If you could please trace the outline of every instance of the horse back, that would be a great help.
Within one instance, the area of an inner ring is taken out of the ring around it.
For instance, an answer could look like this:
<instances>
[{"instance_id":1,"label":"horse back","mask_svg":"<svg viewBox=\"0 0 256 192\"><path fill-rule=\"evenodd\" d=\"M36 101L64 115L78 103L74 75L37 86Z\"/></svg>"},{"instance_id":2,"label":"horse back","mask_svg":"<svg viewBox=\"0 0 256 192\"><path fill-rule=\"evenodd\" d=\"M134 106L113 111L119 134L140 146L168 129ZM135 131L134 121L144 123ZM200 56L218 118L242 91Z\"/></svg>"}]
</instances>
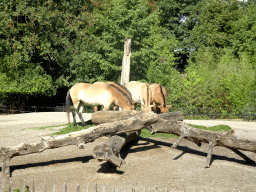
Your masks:
<instances>
[{"instance_id":1,"label":"horse back","mask_svg":"<svg viewBox=\"0 0 256 192\"><path fill-rule=\"evenodd\" d=\"M111 94L111 90L109 90L109 88L107 84L103 83L92 84L86 83L79 83L75 85L70 89L70 93L72 100L74 103L82 101L84 103L90 104L93 105L103 105L106 103L111 103L113 99L113 95Z\"/></svg>"},{"instance_id":2,"label":"horse back","mask_svg":"<svg viewBox=\"0 0 256 192\"><path fill-rule=\"evenodd\" d=\"M148 84L146 83L141 83L136 81L132 81L130 82L126 85L127 89L131 92L132 98L133 100L137 102L142 100L146 103L150 103L151 99L151 92Z\"/></svg>"}]
</instances>

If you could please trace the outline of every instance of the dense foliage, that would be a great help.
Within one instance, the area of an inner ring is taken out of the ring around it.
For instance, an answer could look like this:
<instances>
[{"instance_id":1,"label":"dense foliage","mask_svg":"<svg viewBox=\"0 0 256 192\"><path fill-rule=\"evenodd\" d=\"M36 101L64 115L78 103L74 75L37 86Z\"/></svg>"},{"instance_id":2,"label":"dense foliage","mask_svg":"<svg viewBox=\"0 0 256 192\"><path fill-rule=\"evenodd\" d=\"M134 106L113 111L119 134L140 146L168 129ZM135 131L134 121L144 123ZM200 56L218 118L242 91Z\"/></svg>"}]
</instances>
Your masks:
<instances>
[{"instance_id":1,"label":"dense foliage","mask_svg":"<svg viewBox=\"0 0 256 192\"><path fill-rule=\"evenodd\" d=\"M64 102L66 89L78 82L113 81L119 81L120 79L124 40L128 38L132 38L131 80L138 80L150 83L161 83L169 92L168 101L174 108L187 108L183 112L195 113L199 112L208 113L229 113L231 108L233 113L254 113L256 105L256 56L256 5L254 1L218 0L184 0L180 1L168 0L99 0L39 0L1 0L0 8L0 104L20 105L22 102L28 105L31 98L39 104L41 99L47 97L54 103L57 97L59 103Z\"/></svg>"}]
</instances>

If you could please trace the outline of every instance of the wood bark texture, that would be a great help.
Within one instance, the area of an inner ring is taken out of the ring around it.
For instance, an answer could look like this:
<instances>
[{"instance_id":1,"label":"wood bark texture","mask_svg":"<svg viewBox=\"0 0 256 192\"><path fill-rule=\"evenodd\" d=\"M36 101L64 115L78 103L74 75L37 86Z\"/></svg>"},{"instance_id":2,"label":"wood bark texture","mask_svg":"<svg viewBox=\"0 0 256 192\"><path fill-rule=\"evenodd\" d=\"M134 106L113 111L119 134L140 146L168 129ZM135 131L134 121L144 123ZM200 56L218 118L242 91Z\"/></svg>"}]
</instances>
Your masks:
<instances>
[{"instance_id":1,"label":"wood bark texture","mask_svg":"<svg viewBox=\"0 0 256 192\"><path fill-rule=\"evenodd\" d=\"M120 135L115 135L111 137L110 137L108 141L102 144L95 147L93 156L100 161L107 161L117 167L121 167L122 164L125 164L125 160L123 159L122 158L120 153L123 147L128 143L133 141L138 138L138 136L140 132L136 132L132 133L124 133Z\"/></svg>"},{"instance_id":2,"label":"wood bark texture","mask_svg":"<svg viewBox=\"0 0 256 192\"><path fill-rule=\"evenodd\" d=\"M129 81L130 71L131 52L131 39L127 38L125 39L124 48L124 56L122 61L122 65L121 80L121 85L125 86Z\"/></svg>"},{"instance_id":3,"label":"wood bark texture","mask_svg":"<svg viewBox=\"0 0 256 192\"><path fill-rule=\"evenodd\" d=\"M173 145L172 148L176 148L178 145L184 138L193 142L199 146L201 146L201 143L208 143L209 145L208 153L206 161L205 167L210 167L210 165L213 149L216 146L220 146L225 147L231 150L241 157L249 163L256 163L249 158L239 150L249 151L256 153L256 142L247 140L240 139L235 136L233 130L227 133L223 133L200 129L192 127L183 122L183 116L181 112L174 112L172 113L168 113L158 114L159 121L146 128L151 131L152 134L157 133L167 133L176 135L180 136L177 140ZM114 121L123 120L131 117L140 113L139 111L128 111L121 114L117 111L106 112L102 111L101 113L97 114L95 113L92 118L97 123L103 122L105 123Z\"/></svg>"},{"instance_id":4,"label":"wood bark texture","mask_svg":"<svg viewBox=\"0 0 256 192\"><path fill-rule=\"evenodd\" d=\"M192 127L188 125L182 121L176 120L166 120L162 118L159 118L158 122L148 127L151 133L167 133L174 134L180 136L176 142L172 145L172 148L176 148L183 138L184 138L193 142L199 146L201 146L201 143L209 143L209 148L207 157L205 167L209 167L212 155L213 147L218 146L225 147L233 151L240 156L249 163L256 163L238 150L250 151L256 154L256 142L254 141L240 139L234 136L234 131L232 130L227 133L224 133L207 130L200 129Z\"/></svg>"},{"instance_id":5,"label":"wood bark texture","mask_svg":"<svg viewBox=\"0 0 256 192\"><path fill-rule=\"evenodd\" d=\"M124 145L130 142L135 140L138 136L140 132L135 132L133 133L126 133L119 135L115 135L111 137L108 141L102 144L95 147L94 150L94 154L93 156L100 161L107 161L118 167L119 167L126 162L121 158L120 152ZM141 111L137 111L133 110L135 111L101 111L97 112L92 115L91 120L94 124L100 124L113 122L128 119L136 116L145 113Z\"/></svg>"},{"instance_id":6,"label":"wood bark texture","mask_svg":"<svg viewBox=\"0 0 256 192\"><path fill-rule=\"evenodd\" d=\"M141 114L126 120L119 121L106 124L99 125L95 127L91 127L87 129L62 135L56 136L49 136L43 137L40 141L28 144L22 143L16 146L8 147L0 147L0 161L2 169L3 178L9 178L10 174L10 161L13 157L26 155L34 153L38 153L42 152L47 149L52 149L70 145L76 145L80 148L84 148L86 143L92 142L97 138L107 135L112 135L124 133L129 132L135 132L141 130L141 129L150 125L158 121L158 116L152 112L153 113L141 113Z\"/></svg>"},{"instance_id":7,"label":"wood bark texture","mask_svg":"<svg viewBox=\"0 0 256 192\"><path fill-rule=\"evenodd\" d=\"M144 114L144 112L142 111L131 110L127 111L99 111L92 114L91 119L92 123L97 125L101 124L114 122L122 120L126 120L132 117L134 117L138 115Z\"/></svg>"}]
</instances>

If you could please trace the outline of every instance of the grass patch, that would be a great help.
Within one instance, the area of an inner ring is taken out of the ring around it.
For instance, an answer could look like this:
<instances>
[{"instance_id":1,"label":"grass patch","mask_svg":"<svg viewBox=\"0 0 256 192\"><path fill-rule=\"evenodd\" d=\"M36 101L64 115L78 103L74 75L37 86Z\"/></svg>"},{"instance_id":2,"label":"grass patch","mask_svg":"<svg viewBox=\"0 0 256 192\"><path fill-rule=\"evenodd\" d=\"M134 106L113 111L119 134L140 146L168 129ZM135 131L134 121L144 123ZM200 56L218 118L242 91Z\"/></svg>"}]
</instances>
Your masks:
<instances>
[{"instance_id":1,"label":"grass patch","mask_svg":"<svg viewBox=\"0 0 256 192\"><path fill-rule=\"evenodd\" d=\"M230 126L226 125L220 125L208 127L203 126L199 125L197 125L187 124L190 126L196 128L207 130L221 132L227 132L231 130Z\"/></svg>"},{"instance_id":2,"label":"grass patch","mask_svg":"<svg viewBox=\"0 0 256 192\"><path fill-rule=\"evenodd\" d=\"M96 125L92 124L92 122L90 121L88 121L86 122L87 126L81 126L81 123L78 123L78 126L74 126L72 123L68 124L67 125L67 126L59 130L58 132L52 133L52 135L59 135L66 134L72 132L78 131L86 129L90 127L94 127Z\"/></svg>"},{"instance_id":3,"label":"grass patch","mask_svg":"<svg viewBox=\"0 0 256 192\"><path fill-rule=\"evenodd\" d=\"M140 136L146 138L155 138L164 139L173 138L177 138L180 136L172 135L174 134L162 133L156 133L152 135L150 131L146 129L142 129ZM207 127L199 125L195 125L189 124L189 126L200 129L213 131L222 132L227 132L231 130L231 128L227 125L220 125L209 127Z\"/></svg>"},{"instance_id":4,"label":"grass patch","mask_svg":"<svg viewBox=\"0 0 256 192\"><path fill-rule=\"evenodd\" d=\"M159 133L151 134L151 132L147 129L142 129L141 132L140 136L146 138L153 138L166 139L171 138L175 137L173 138L178 138L178 136L172 134L164 133Z\"/></svg>"},{"instance_id":5,"label":"grass patch","mask_svg":"<svg viewBox=\"0 0 256 192\"><path fill-rule=\"evenodd\" d=\"M38 127L31 128L29 129L39 130L50 129L51 128L64 126L68 126L68 124L65 124L61 125L54 125L50 126Z\"/></svg>"}]
</instances>

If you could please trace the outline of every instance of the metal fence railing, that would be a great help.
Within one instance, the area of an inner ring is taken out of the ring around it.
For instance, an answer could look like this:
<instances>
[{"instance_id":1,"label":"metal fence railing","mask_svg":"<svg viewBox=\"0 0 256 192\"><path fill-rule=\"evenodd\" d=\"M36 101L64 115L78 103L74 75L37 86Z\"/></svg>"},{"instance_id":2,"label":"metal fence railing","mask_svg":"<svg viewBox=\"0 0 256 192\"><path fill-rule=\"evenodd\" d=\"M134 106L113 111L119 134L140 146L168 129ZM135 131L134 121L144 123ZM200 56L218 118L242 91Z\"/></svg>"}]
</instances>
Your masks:
<instances>
[{"instance_id":1,"label":"metal fence railing","mask_svg":"<svg viewBox=\"0 0 256 192\"><path fill-rule=\"evenodd\" d=\"M69 189L72 188L65 182L63 182L62 186L57 186L55 182L49 181L45 179L44 184L43 182L39 189L39 187L40 183L35 184L34 180L27 182L26 183L25 179L21 179L21 184L17 186L17 184L13 181L12 177L8 183L4 180L5 181L0 182L0 192L11 192L16 191L25 192L48 191L52 192L61 191L65 192L69 191L80 192L97 192L101 191L103 192L110 191L117 192L126 191L139 192L144 191L151 192L160 191L167 192L169 191L167 187L161 187L157 186L151 187L138 186L134 187L130 186L124 187L112 186L107 184L102 185L97 183L98 182L92 183L87 183L82 185L78 184L73 189ZM74 183L76 183L75 180Z\"/></svg>"},{"instance_id":2,"label":"metal fence railing","mask_svg":"<svg viewBox=\"0 0 256 192\"><path fill-rule=\"evenodd\" d=\"M240 109L229 109L224 112L226 113L219 111L214 111L210 109L192 108L171 108L171 112L179 111L183 113L184 119L242 119L245 121L249 121L256 120L256 109L251 107L250 111L244 111ZM3 113L8 114L21 113L42 112L66 112L65 104L63 103L58 104L60 105L54 106L18 106L12 107L1 105L0 106L0 114ZM89 113L93 113L94 111L93 106L85 106L84 108L84 112Z\"/></svg>"}]
</instances>

